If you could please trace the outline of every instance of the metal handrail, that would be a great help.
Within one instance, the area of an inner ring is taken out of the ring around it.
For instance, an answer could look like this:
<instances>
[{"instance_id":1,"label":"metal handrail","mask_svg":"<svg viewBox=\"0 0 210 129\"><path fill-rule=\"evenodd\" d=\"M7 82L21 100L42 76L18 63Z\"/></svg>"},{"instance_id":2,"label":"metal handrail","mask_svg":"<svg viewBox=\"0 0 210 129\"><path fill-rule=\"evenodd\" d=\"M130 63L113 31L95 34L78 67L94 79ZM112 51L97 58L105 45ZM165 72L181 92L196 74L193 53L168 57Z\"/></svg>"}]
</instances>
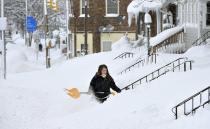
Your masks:
<instances>
[{"instance_id":1,"label":"metal handrail","mask_svg":"<svg viewBox=\"0 0 210 129\"><path fill-rule=\"evenodd\" d=\"M124 56L126 59L128 54L128 57L133 57L134 53L129 52L125 52L121 54L114 58L114 60L118 58L122 58L123 60Z\"/></svg>"},{"instance_id":2,"label":"metal handrail","mask_svg":"<svg viewBox=\"0 0 210 129\"><path fill-rule=\"evenodd\" d=\"M174 44L172 42L170 42L170 39L172 39L175 36L184 32L184 28L179 31L178 32L172 35L171 36L162 41L158 43L155 46L152 47L153 51L157 52L157 51L159 48L166 47L168 44ZM174 43L175 43L175 42Z\"/></svg>"},{"instance_id":3,"label":"metal handrail","mask_svg":"<svg viewBox=\"0 0 210 129\"><path fill-rule=\"evenodd\" d=\"M198 46L204 44L204 40L205 42L209 37L210 39L210 31L208 31L205 33L199 38L192 43L192 46Z\"/></svg>"},{"instance_id":4,"label":"metal handrail","mask_svg":"<svg viewBox=\"0 0 210 129\"><path fill-rule=\"evenodd\" d=\"M140 62L142 66L144 66L145 60L146 59L142 59L129 66L123 70L118 74L121 74L126 73L126 72L131 70L131 68L134 68L137 64L139 68ZM153 57L154 55L154 60L156 65L157 59L157 55L159 54L154 54L156 53L149 55L149 58L152 57L152 63L153 61Z\"/></svg>"},{"instance_id":5,"label":"metal handrail","mask_svg":"<svg viewBox=\"0 0 210 129\"><path fill-rule=\"evenodd\" d=\"M164 75L170 71L172 71L168 69L161 73L161 70L164 69L165 69L172 65L172 69L173 73L174 71L178 66L179 70L181 70L181 65L185 66L184 67L183 70L184 68L184 72L187 71L187 63L189 63L190 70L192 70L192 62L194 61L189 60L188 61L186 57L183 58L179 58L165 65L150 73L144 76L130 84L123 88L121 89L124 90L128 90L130 86L131 87L133 88L131 89L134 89L134 85L137 83L142 84L142 80L145 79L146 81L147 82L152 81L158 78L163 75ZM149 76L153 77L151 78L153 79L149 80ZM175 65L176 61L178 64L179 65ZM155 78L155 73L157 73L157 75ZM182 62L180 61L185 60Z\"/></svg>"},{"instance_id":6,"label":"metal handrail","mask_svg":"<svg viewBox=\"0 0 210 129\"><path fill-rule=\"evenodd\" d=\"M205 105L210 103L210 86L208 86L208 87L200 91L188 98L183 101L175 106L175 107L172 108L172 112L174 113L176 119L178 119L178 107L182 107L180 106L184 105L184 115L188 115L192 113L193 115L196 111L196 110L202 106L204 107ZM190 112L186 112L186 103L190 101L192 101L191 110ZM200 105L199 105L195 107L194 102L194 98L198 97L196 96L200 96ZM203 100L202 93L203 93L205 92L208 91L208 99L204 102L201 101Z\"/></svg>"}]
</instances>

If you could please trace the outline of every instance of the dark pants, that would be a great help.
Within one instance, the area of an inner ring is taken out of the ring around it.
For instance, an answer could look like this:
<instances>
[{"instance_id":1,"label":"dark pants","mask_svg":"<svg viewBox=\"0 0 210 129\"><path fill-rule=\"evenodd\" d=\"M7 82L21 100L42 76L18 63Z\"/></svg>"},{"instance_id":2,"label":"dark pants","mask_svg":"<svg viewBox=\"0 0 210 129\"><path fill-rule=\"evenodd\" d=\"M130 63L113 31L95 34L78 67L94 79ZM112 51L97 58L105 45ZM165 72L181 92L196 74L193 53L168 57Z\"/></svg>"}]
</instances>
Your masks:
<instances>
[{"instance_id":1,"label":"dark pants","mask_svg":"<svg viewBox=\"0 0 210 129\"><path fill-rule=\"evenodd\" d=\"M101 103L105 102L107 99L107 97L108 99L110 94L108 93L95 93L95 97L98 102Z\"/></svg>"},{"instance_id":2,"label":"dark pants","mask_svg":"<svg viewBox=\"0 0 210 129\"><path fill-rule=\"evenodd\" d=\"M103 103L108 99L106 98L101 99L97 98L96 98L96 99L99 103Z\"/></svg>"}]
</instances>

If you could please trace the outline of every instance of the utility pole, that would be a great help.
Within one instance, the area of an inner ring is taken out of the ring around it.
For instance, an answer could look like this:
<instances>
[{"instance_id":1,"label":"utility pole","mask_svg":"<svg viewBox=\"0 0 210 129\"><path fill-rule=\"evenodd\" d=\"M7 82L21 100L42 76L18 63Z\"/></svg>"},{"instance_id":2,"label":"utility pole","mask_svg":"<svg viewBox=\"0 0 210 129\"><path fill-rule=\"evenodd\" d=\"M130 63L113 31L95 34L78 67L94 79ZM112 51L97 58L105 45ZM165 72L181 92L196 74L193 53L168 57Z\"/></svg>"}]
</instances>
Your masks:
<instances>
[{"instance_id":1,"label":"utility pole","mask_svg":"<svg viewBox=\"0 0 210 129\"><path fill-rule=\"evenodd\" d=\"M70 43L69 30L69 0L66 0L66 33L67 39L66 37L67 41L67 59L70 59L71 57L71 52L72 54Z\"/></svg>"},{"instance_id":2,"label":"utility pole","mask_svg":"<svg viewBox=\"0 0 210 129\"><path fill-rule=\"evenodd\" d=\"M3 60L3 76L5 80L6 78L7 73L6 68L6 45L4 33L5 33L4 29L0 30L3 32L1 33L3 48L2 52ZM1 18L5 20L6 21L4 18L4 0L1 0ZM4 26L6 26L5 24Z\"/></svg>"},{"instance_id":3,"label":"utility pole","mask_svg":"<svg viewBox=\"0 0 210 129\"><path fill-rule=\"evenodd\" d=\"M25 23L25 38L24 36L25 40L25 45L29 45L27 43L27 23L28 9L28 2L29 1L25 0L25 10L26 14Z\"/></svg>"},{"instance_id":4,"label":"utility pole","mask_svg":"<svg viewBox=\"0 0 210 129\"><path fill-rule=\"evenodd\" d=\"M46 37L47 39L48 29L48 21L47 8L47 4L46 0L44 0L44 10L45 24L45 28L44 26L45 30L44 28L45 33L44 37L45 35L45 40L46 54L46 68L50 68L50 62L49 49L50 49L47 44Z\"/></svg>"},{"instance_id":5,"label":"utility pole","mask_svg":"<svg viewBox=\"0 0 210 129\"><path fill-rule=\"evenodd\" d=\"M84 35L85 41L84 39L85 43L84 42L85 49L85 55L89 54L88 53L88 49L87 38L87 23L88 9L88 0L85 0L85 21L84 25L85 37Z\"/></svg>"},{"instance_id":6,"label":"utility pole","mask_svg":"<svg viewBox=\"0 0 210 129\"><path fill-rule=\"evenodd\" d=\"M71 32L71 40L73 45L71 46L73 46L72 49L73 56L76 57L77 55L77 42L76 44L77 40L77 17L75 13L75 9L73 3L74 5L73 0L70 0L70 14L72 14L74 18L74 25L73 29L74 27L73 33L74 31L74 40L73 39L72 41L73 37ZM74 43L72 42L74 41Z\"/></svg>"}]
</instances>

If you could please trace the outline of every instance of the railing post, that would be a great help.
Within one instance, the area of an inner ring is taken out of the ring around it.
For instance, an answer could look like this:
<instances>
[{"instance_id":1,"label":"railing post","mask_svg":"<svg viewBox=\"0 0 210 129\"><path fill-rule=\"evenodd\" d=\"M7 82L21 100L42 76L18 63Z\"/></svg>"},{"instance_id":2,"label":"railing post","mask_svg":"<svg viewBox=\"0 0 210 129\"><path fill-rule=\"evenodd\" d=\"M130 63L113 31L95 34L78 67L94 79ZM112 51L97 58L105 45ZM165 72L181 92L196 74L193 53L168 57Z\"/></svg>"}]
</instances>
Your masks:
<instances>
[{"instance_id":1,"label":"railing post","mask_svg":"<svg viewBox=\"0 0 210 129\"><path fill-rule=\"evenodd\" d=\"M210 89L208 89L208 102L210 99Z\"/></svg>"},{"instance_id":2,"label":"railing post","mask_svg":"<svg viewBox=\"0 0 210 129\"><path fill-rule=\"evenodd\" d=\"M184 72L186 72L186 62L184 62Z\"/></svg>"},{"instance_id":3,"label":"railing post","mask_svg":"<svg viewBox=\"0 0 210 129\"><path fill-rule=\"evenodd\" d=\"M129 90L129 87L126 87L125 90Z\"/></svg>"},{"instance_id":4,"label":"railing post","mask_svg":"<svg viewBox=\"0 0 210 129\"><path fill-rule=\"evenodd\" d=\"M177 109L178 107L176 105L175 110L175 119L178 119L178 110Z\"/></svg>"},{"instance_id":5,"label":"railing post","mask_svg":"<svg viewBox=\"0 0 210 129\"><path fill-rule=\"evenodd\" d=\"M153 62L153 57L154 55L152 53L151 62L152 64Z\"/></svg>"},{"instance_id":6,"label":"railing post","mask_svg":"<svg viewBox=\"0 0 210 129\"><path fill-rule=\"evenodd\" d=\"M178 61L179 70L180 72L180 58Z\"/></svg>"},{"instance_id":7,"label":"railing post","mask_svg":"<svg viewBox=\"0 0 210 129\"><path fill-rule=\"evenodd\" d=\"M173 72L175 71L174 68L175 70L174 66L175 67L173 62Z\"/></svg>"},{"instance_id":8,"label":"railing post","mask_svg":"<svg viewBox=\"0 0 210 129\"><path fill-rule=\"evenodd\" d=\"M192 61L190 61L190 70L192 70Z\"/></svg>"},{"instance_id":9,"label":"railing post","mask_svg":"<svg viewBox=\"0 0 210 129\"><path fill-rule=\"evenodd\" d=\"M200 92L200 107L202 104L202 92Z\"/></svg>"},{"instance_id":10,"label":"railing post","mask_svg":"<svg viewBox=\"0 0 210 129\"><path fill-rule=\"evenodd\" d=\"M192 115L194 114L194 110L193 112L194 108L194 98L192 98Z\"/></svg>"},{"instance_id":11,"label":"railing post","mask_svg":"<svg viewBox=\"0 0 210 129\"><path fill-rule=\"evenodd\" d=\"M157 54L155 52L155 63L156 65L157 58Z\"/></svg>"}]
</instances>

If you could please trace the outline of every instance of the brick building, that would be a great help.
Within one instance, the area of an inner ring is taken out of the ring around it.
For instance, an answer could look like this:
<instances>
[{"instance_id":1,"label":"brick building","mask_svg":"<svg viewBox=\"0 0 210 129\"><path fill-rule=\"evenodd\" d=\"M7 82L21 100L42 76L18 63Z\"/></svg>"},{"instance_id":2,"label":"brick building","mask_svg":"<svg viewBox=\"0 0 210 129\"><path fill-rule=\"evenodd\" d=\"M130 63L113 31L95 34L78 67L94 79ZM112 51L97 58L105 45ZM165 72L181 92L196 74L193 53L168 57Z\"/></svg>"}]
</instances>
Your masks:
<instances>
[{"instance_id":1,"label":"brick building","mask_svg":"<svg viewBox=\"0 0 210 129\"><path fill-rule=\"evenodd\" d=\"M88 41L88 53L93 53L103 51L109 51L111 48L111 44L118 40L127 32L128 32L128 36L132 39L136 39L136 25L134 24L133 23L131 27L128 27L127 12L127 8L128 4L133 0L88 0L88 16L87 21ZM72 0L73 5L72 8L72 16L70 20L70 27L73 34L73 39L74 45L75 51L76 51L78 55L81 51L84 45L84 32L85 10L85 0ZM111 28L114 30L107 30L107 28Z\"/></svg>"}]
</instances>

